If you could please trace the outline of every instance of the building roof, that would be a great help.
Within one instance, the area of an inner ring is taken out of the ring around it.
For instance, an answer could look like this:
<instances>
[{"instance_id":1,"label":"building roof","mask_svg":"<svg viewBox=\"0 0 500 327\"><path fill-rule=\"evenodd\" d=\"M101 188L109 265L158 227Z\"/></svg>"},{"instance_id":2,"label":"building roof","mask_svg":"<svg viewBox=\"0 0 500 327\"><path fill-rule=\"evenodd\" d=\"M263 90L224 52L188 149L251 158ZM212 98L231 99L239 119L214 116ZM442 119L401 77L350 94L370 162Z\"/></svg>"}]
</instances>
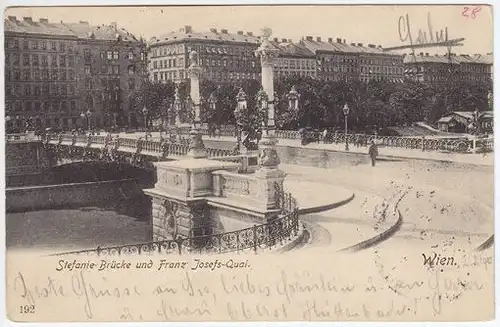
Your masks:
<instances>
[{"instance_id":1,"label":"building roof","mask_svg":"<svg viewBox=\"0 0 500 327\"><path fill-rule=\"evenodd\" d=\"M474 55L462 54L458 55L454 54L448 55L430 55L427 53L420 53L420 54L413 56L413 54L405 54L403 61L405 64L418 63L427 63L460 64L462 63L467 64L492 64L492 54L484 55Z\"/></svg>"},{"instance_id":2,"label":"building roof","mask_svg":"<svg viewBox=\"0 0 500 327\"><path fill-rule=\"evenodd\" d=\"M314 58L315 54L303 45L295 43L289 41L281 43L278 43L274 41L271 41L271 44L275 46L279 50L278 55L282 57L295 57L310 58Z\"/></svg>"},{"instance_id":3,"label":"building roof","mask_svg":"<svg viewBox=\"0 0 500 327\"><path fill-rule=\"evenodd\" d=\"M455 111L450 113L449 113L440 118L441 119L437 121L445 121L442 119L450 119L455 115L469 120L473 120L474 118L474 111ZM493 111L479 111L479 116L483 118L493 118Z\"/></svg>"},{"instance_id":4,"label":"building roof","mask_svg":"<svg viewBox=\"0 0 500 327\"><path fill-rule=\"evenodd\" d=\"M12 32L32 34L66 36L66 37L89 38L100 40L116 40L119 35L123 41L138 41L135 36L123 28L118 28L115 22L108 25L100 25L94 26L85 21L81 21L77 23L66 23L62 21L58 23L48 21L47 19L41 18L37 21L33 21L31 17L25 17L21 20L19 20L14 16L9 16L8 19L4 20L4 27L6 32Z\"/></svg>"},{"instance_id":5,"label":"building roof","mask_svg":"<svg viewBox=\"0 0 500 327\"><path fill-rule=\"evenodd\" d=\"M475 54L474 56L475 60L479 62L479 63L490 64L488 65L493 65L493 54L491 53L490 53L483 55L479 54Z\"/></svg>"},{"instance_id":6,"label":"building roof","mask_svg":"<svg viewBox=\"0 0 500 327\"><path fill-rule=\"evenodd\" d=\"M224 29L219 30L213 29L207 32L205 31L198 32L193 30L191 26L186 26L176 31L175 31L161 35L158 37L153 37L148 41L148 45L153 46L157 44L176 42L180 42L188 40L206 41L233 42L256 44L260 44L260 37L256 37L250 32L244 33L240 31L236 33L231 33Z\"/></svg>"},{"instance_id":7,"label":"building roof","mask_svg":"<svg viewBox=\"0 0 500 327\"><path fill-rule=\"evenodd\" d=\"M377 46L370 44L366 46L361 43L354 43L348 44L343 40L337 39L337 42L333 42L331 39L326 42L318 38L315 40L310 37L306 37L300 41L300 44L308 49L314 53L318 51L335 52L356 53L361 54L366 53L370 54L389 55L399 55L388 51L385 51L381 46Z\"/></svg>"},{"instance_id":8,"label":"building roof","mask_svg":"<svg viewBox=\"0 0 500 327\"><path fill-rule=\"evenodd\" d=\"M54 35L74 37L74 33L66 26L63 24L50 22L45 19L41 19L37 22L38 21L33 21L31 17L24 17L23 20L19 20L14 16L10 16L4 20L4 28L5 32L12 32L34 34Z\"/></svg>"}]
</instances>

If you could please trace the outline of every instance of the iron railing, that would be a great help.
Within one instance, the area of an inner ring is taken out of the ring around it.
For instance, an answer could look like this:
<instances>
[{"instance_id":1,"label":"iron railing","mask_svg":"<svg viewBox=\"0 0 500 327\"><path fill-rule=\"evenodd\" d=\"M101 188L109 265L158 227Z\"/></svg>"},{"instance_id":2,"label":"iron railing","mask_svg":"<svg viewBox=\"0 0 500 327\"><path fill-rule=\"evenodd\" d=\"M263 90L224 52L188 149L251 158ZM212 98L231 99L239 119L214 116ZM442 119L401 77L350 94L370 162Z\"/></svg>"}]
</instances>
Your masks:
<instances>
[{"instance_id":1,"label":"iron railing","mask_svg":"<svg viewBox=\"0 0 500 327\"><path fill-rule=\"evenodd\" d=\"M299 234L299 209L296 201L290 193L285 193L280 185L276 183L275 188L278 200L277 203L281 213L279 217L267 223L253 226L245 229L218 234L185 238L180 237L174 240L167 240L137 244L106 247L97 247L96 249L76 251L54 254L56 256L73 254L78 255L111 256L115 255L160 254L217 254L233 252L245 252L252 251L256 253L261 250L265 250L277 246L281 246L293 240Z\"/></svg>"}]
</instances>

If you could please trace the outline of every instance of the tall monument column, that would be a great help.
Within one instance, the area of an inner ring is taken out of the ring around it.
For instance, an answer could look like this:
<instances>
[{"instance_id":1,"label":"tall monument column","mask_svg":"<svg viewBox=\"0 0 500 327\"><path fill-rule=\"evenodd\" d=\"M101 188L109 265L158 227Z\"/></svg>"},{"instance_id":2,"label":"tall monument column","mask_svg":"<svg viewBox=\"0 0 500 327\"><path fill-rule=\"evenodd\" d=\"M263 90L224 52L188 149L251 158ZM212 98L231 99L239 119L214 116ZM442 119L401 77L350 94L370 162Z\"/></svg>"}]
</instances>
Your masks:
<instances>
[{"instance_id":1,"label":"tall monument column","mask_svg":"<svg viewBox=\"0 0 500 327\"><path fill-rule=\"evenodd\" d=\"M201 120L200 117L200 107L201 103L200 90L199 86L202 69L199 64L197 51L192 51L190 54L190 67L188 68L190 79L190 95L194 111L194 116L190 133L190 142L188 155L194 158L206 158L207 156L200 129Z\"/></svg>"},{"instance_id":2,"label":"tall monument column","mask_svg":"<svg viewBox=\"0 0 500 327\"><path fill-rule=\"evenodd\" d=\"M275 146L278 142L275 136L274 103L275 105L274 94L274 75L273 66L278 55L278 51L269 41L272 31L268 28L262 28L262 42L260 46L256 51L256 55L260 56L262 71L262 87L268 98L267 115L267 126L264 130L263 136L261 141L259 144L260 149L259 158L260 170L273 170L278 169L280 162Z\"/></svg>"}]
</instances>

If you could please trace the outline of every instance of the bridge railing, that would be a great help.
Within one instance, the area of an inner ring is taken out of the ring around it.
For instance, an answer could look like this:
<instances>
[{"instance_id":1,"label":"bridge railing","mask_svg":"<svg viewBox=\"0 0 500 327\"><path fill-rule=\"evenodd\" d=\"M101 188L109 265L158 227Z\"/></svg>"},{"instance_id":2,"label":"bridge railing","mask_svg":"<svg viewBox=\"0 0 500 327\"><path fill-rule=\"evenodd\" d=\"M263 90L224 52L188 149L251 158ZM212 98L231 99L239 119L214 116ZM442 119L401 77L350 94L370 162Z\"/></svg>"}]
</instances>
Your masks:
<instances>
[{"instance_id":1,"label":"bridge railing","mask_svg":"<svg viewBox=\"0 0 500 327\"><path fill-rule=\"evenodd\" d=\"M277 218L267 223L258 225L243 229L224 233L186 238L179 237L174 240L168 240L136 244L107 247L98 247L94 249L53 254L56 256L73 254L78 255L104 256L158 254L215 254L235 252L243 252L252 251L256 253L262 250L266 250L278 246L282 246L286 243L291 241L298 235L300 227L298 204L291 194L283 192L283 189L278 187L280 194L279 207L281 211L281 215Z\"/></svg>"},{"instance_id":2,"label":"bridge railing","mask_svg":"<svg viewBox=\"0 0 500 327\"><path fill-rule=\"evenodd\" d=\"M6 134L6 140L9 141L26 140L28 139L28 134L26 133L15 133L11 134Z\"/></svg>"}]
</instances>

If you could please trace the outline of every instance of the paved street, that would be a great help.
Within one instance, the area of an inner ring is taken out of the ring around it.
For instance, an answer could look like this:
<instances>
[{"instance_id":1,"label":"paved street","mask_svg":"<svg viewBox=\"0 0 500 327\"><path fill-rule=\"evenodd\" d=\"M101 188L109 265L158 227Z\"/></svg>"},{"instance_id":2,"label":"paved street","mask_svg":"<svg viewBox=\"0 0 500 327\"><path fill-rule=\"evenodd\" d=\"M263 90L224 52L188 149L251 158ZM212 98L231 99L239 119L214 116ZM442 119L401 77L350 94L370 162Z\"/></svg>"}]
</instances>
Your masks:
<instances>
[{"instance_id":1,"label":"paved street","mask_svg":"<svg viewBox=\"0 0 500 327\"><path fill-rule=\"evenodd\" d=\"M374 228L376 224L376 214L381 208L384 201L389 203L392 196L402 191L406 193L398 207L403 216L403 224L399 232L392 238L384 242L379 246L408 246L412 245L425 247L449 240L471 243L469 247L474 248L484 241L492 234L494 229L493 200L493 191L494 183L492 167L473 167L468 165L439 163L421 161L381 162L375 167L361 165L354 167L340 167L336 169L326 169L287 165L281 165L289 177L334 184L356 192L356 198L350 203L340 208L304 217L319 238L311 240L311 245L321 244L335 251L377 234Z\"/></svg>"}]
</instances>

